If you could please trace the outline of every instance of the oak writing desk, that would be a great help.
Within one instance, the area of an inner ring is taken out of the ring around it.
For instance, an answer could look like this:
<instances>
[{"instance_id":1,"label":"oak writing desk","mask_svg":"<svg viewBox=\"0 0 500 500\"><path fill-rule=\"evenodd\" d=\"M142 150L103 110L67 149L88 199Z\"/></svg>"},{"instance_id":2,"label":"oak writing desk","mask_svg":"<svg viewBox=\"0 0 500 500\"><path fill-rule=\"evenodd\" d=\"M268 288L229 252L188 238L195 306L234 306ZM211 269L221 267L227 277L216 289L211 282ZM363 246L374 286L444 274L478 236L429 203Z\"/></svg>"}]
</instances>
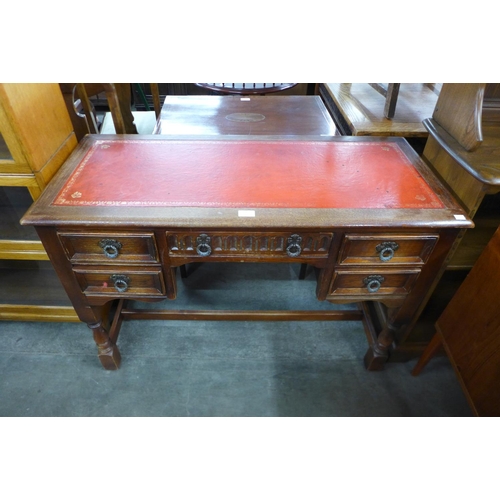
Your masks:
<instances>
[{"instance_id":1,"label":"oak writing desk","mask_svg":"<svg viewBox=\"0 0 500 500\"><path fill-rule=\"evenodd\" d=\"M389 321L368 349L364 363L371 371L383 368L396 332L418 313L439 277L446 257L460 229L473 225L403 138L312 137L263 139L255 136L194 137L124 136L87 136L39 200L30 209L21 222L35 227L78 315L92 329L103 368L116 370L121 360L116 341L121 318L225 320L362 319L362 311L157 311L135 312L122 306L125 299L152 301L176 298L176 267L197 262L244 262L307 263L317 268L316 298L334 303L380 301L389 307ZM116 299L120 300L111 329L103 321L106 305Z\"/></svg>"}]
</instances>

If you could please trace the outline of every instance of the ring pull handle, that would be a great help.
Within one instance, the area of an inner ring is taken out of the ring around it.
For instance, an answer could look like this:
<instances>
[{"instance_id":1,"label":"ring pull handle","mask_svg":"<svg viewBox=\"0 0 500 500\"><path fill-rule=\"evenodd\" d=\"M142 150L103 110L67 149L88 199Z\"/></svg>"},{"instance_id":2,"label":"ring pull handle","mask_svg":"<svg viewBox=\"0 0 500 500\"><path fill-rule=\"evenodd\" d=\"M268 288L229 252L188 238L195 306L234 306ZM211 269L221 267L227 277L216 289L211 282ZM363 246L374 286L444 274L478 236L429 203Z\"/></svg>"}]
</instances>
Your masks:
<instances>
[{"instance_id":1,"label":"ring pull handle","mask_svg":"<svg viewBox=\"0 0 500 500\"><path fill-rule=\"evenodd\" d=\"M205 234L201 234L201 235L197 237L196 241L197 243L196 250L198 254L199 255L203 257L209 256L211 254L212 250L210 243L211 240L209 236Z\"/></svg>"},{"instance_id":2,"label":"ring pull handle","mask_svg":"<svg viewBox=\"0 0 500 500\"><path fill-rule=\"evenodd\" d=\"M130 279L129 277L125 275L120 275L114 274L110 276L110 278L116 290L121 293L126 292L129 286Z\"/></svg>"},{"instance_id":3,"label":"ring pull handle","mask_svg":"<svg viewBox=\"0 0 500 500\"><path fill-rule=\"evenodd\" d=\"M112 259L117 258L119 254L120 249L122 248L122 244L119 241L111 239L102 239L99 243L99 245L103 250L105 256Z\"/></svg>"},{"instance_id":4,"label":"ring pull handle","mask_svg":"<svg viewBox=\"0 0 500 500\"><path fill-rule=\"evenodd\" d=\"M300 244L302 240L301 236L297 235L298 234L293 234L287 239L288 244L286 248L286 251L289 257L296 257L300 255L301 253L302 248L301 248Z\"/></svg>"},{"instance_id":5,"label":"ring pull handle","mask_svg":"<svg viewBox=\"0 0 500 500\"><path fill-rule=\"evenodd\" d=\"M384 262L391 260L394 256L396 250L398 250L399 246L396 242L383 242L376 246L376 251L379 255L380 260Z\"/></svg>"},{"instance_id":6,"label":"ring pull handle","mask_svg":"<svg viewBox=\"0 0 500 500\"><path fill-rule=\"evenodd\" d=\"M382 284L385 279L383 276L377 275L370 275L364 279L364 282L367 288L368 292L372 293L376 293L380 288Z\"/></svg>"}]
</instances>

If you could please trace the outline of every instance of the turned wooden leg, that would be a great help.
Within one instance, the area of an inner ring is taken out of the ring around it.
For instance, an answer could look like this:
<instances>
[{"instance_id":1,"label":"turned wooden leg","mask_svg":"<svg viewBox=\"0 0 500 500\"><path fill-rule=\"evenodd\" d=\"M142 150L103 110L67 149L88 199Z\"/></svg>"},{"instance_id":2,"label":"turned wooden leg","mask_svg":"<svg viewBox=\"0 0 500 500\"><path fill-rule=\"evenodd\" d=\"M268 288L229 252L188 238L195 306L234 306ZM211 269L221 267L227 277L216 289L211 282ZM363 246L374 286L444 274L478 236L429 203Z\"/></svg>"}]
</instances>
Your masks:
<instances>
[{"instance_id":1,"label":"turned wooden leg","mask_svg":"<svg viewBox=\"0 0 500 500\"><path fill-rule=\"evenodd\" d=\"M411 373L414 377L415 376L419 375L421 371L427 364L430 360L438 352L442 345L441 335L437 331L432 338L428 345L422 354L414 368Z\"/></svg>"},{"instance_id":2,"label":"turned wooden leg","mask_svg":"<svg viewBox=\"0 0 500 500\"><path fill-rule=\"evenodd\" d=\"M378 371L383 370L389 355L389 350L395 337L396 328L388 322L378 336L377 340L369 348L364 358L364 363L367 370L374 371Z\"/></svg>"},{"instance_id":3,"label":"turned wooden leg","mask_svg":"<svg viewBox=\"0 0 500 500\"><path fill-rule=\"evenodd\" d=\"M101 321L97 323L89 323L88 327L92 330L94 339L98 349L98 357L103 367L108 370L115 370L119 368L121 360L121 356L118 348L110 338L105 328L103 326Z\"/></svg>"}]
</instances>

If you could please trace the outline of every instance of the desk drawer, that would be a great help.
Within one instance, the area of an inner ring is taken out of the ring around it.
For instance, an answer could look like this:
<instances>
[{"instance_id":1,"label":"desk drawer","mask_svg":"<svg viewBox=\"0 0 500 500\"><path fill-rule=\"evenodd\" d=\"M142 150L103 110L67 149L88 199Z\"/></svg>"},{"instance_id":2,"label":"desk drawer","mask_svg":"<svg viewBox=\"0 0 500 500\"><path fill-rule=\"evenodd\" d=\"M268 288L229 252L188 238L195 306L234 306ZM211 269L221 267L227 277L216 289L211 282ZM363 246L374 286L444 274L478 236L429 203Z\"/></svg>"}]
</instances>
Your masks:
<instances>
[{"instance_id":1,"label":"desk drawer","mask_svg":"<svg viewBox=\"0 0 500 500\"><path fill-rule=\"evenodd\" d=\"M367 235L349 234L344 237L339 256L339 265L346 265L423 265L428 259L438 239L438 235L407 235L379 234Z\"/></svg>"},{"instance_id":2,"label":"desk drawer","mask_svg":"<svg viewBox=\"0 0 500 500\"><path fill-rule=\"evenodd\" d=\"M158 262L158 254L155 239L153 233L130 234L131 233L88 233L84 234L74 233L58 233L60 239L70 261L74 263L151 263Z\"/></svg>"},{"instance_id":3,"label":"desk drawer","mask_svg":"<svg viewBox=\"0 0 500 500\"><path fill-rule=\"evenodd\" d=\"M73 270L82 290L85 295L102 295L125 296L130 298L148 296L161 296L165 294L165 287L161 268L156 268L149 270L138 270L135 268L118 268L94 268L90 269L84 268L74 268Z\"/></svg>"},{"instance_id":4,"label":"desk drawer","mask_svg":"<svg viewBox=\"0 0 500 500\"><path fill-rule=\"evenodd\" d=\"M360 300L365 300L369 297L374 297L382 295L405 295L409 293L421 270L416 269L401 271L399 270L375 269L359 271L355 270L347 271L339 270L334 273L329 293L329 296L338 296L342 295L351 296L359 296Z\"/></svg>"},{"instance_id":5,"label":"desk drawer","mask_svg":"<svg viewBox=\"0 0 500 500\"><path fill-rule=\"evenodd\" d=\"M201 231L187 233L167 232L168 253L170 257L226 257L283 258L287 259L300 258L308 258L312 259L321 258L327 258L329 250L333 237L333 233L302 233L297 231L283 232L250 233L244 232L205 232Z\"/></svg>"}]
</instances>

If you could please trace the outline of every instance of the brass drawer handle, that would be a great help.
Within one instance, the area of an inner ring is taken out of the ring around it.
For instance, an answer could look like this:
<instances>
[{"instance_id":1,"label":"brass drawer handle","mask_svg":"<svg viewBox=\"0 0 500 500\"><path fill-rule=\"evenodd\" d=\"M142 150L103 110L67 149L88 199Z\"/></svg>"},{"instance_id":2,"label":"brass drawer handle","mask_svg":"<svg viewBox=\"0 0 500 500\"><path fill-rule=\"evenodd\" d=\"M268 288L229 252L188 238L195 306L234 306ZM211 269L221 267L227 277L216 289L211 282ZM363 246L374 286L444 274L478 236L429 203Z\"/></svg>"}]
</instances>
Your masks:
<instances>
[{"instance_id":1,"label":"brass drawer handle","mask_svg":"<svg viewBox=\"0 0 500 500\"><path fill-rule=\"evenodd\" d=\"M300 244L302 240L301 236L300 236L296 234L292 234L288 239L288 245L286 249L287 254L291 257L296 257L300 255L302 249L301 248Z\"/></svg>"},{"instance_id":2,"label":"brass drawer handle","mask_svg":"<svg viewBox=\"0 0 500 500\"><path fill-rule=\"evenodd\" d=\"M380 288L382 284L382 282L386 279L382 276L378 275L370 275L364 279L364 282L368 290L368 292L372 293L376 293Z\"/></svg>"},{"instance_id":3,"label":"brass drawer handle","mask_svg":"<svg viewBox=\"0 0 500 500\"><path fill-rule=\"evenodd\" d=\"M118 292L124 293L123 292L127 291L127 290L129 286L130 279L129 277L125 275L120 275L114 274L110 276L115 288Z\"/></svg>"},{"instance_id":4,"label":"brass drawer handle","mask_svg":"<svg viewBox=\"0 0 500 500\"><path fill-rule=\"evenodd\" d=\"M201 234L201 235L197 237L196 241L197 243L196 250L198 254L199 255L203 257L209 256L211 254L212 250L212 249L210 245L210 238L209 236L205 234Z\"/></svg>"},{"instance_id":5,"label":"brass drawer handle","mask_svg":"<svg viewBox=\"0 0 500 500\"><path fill-rule=\"evenodd\" d=\"M99 243L99 245L103 250L106 257L113 259L118 257L120 249L122 248L122 244L119 241L111 239L102 239Z\"/></svg>"},{"instance_id":6,"label":"brass drawer handle","mask_svg":"<svg viewBox=\"0 0 500 500\"><path fill-rule=\"evenodd\" d=\"M395 251L400 247L396 242L384 242L376 246L376 251L379 255L380 260L384 262L391 260L394 256Z\"/></svg>"}]
</instances>

